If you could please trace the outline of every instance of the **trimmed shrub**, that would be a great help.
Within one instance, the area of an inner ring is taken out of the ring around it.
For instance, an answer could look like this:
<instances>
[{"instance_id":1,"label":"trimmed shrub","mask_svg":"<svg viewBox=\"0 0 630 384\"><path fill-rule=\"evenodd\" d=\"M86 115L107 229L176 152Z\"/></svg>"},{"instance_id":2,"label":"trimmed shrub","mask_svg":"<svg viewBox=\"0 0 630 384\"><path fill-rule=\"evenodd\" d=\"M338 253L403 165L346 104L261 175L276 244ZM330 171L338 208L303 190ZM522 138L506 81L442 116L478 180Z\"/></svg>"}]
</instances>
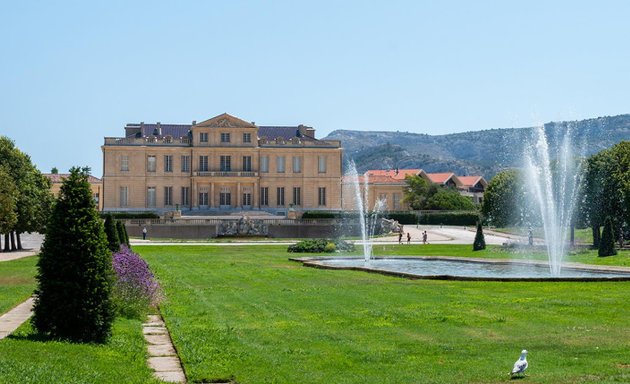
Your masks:
<instances>
[{"instance_id":1,"label":"trimmed shrub","mask_svg":"<svg viewBox=\"0 0 630 384\"><path fill-rule=\"evenodd\" d=\"M113 275L111 253L108 249L103 224L95 208L88 178L88 168L80 169L75 167L70 170L70 174L63 182L59 196L48 223L45 238L38 261L37 286L35 293L34 315L31 321L34 327L39 333L48 337L66 339L78 342L106 342L110 335L114 314L111 298Z\"/></svg>"},{"instance_id":2,"label":"trimmed shrub","mask_svg":"<svg viewBox=\"0 0 630 384\"><path fill-rule=\"evenodd\" d=\"M615 247L615 241L612 221L610 217L607 217L604 222L604 225L598 251L598 256L601 257L612 256L617 254Z\"/></svg>"},{"instance_id":3,"label":"trimmed shrub","mask_svg":"<svg viewBox=\"0 0 630 384\"><path fill-rule=\"evenodd\" d=\"M118 239L121 245L123 244L129 247L129 244L126 232L126 229L122 221L118 220L115 221L116 225L116 228Z\"/></svg>"},{"instance_id":4,"label":"trimmed shrub","mask_svg":"<svg viewBox=\"0 0 630 384\"><path fill-rule=\"evenodd\" d=\"M148 264L138 255L124 245L121 245L119 251L113 254L112 260L115 273L115 280L113 292L113 300L115 309L118 314L130 318L143 319L149 311L157 306L161 298L160 287L154 276L150 270Z\"/></svg>"},{"instance_id":5,"label":"trimmed shrub","mask_svg":"<svg viewBox=\"0 0 630 384\"><path fill-rule=\"evenodd\" d=\"M287 251L293 253L331 253L337 251L354 251L355 247L353 243L338 239L334 240L322 239L310 239L301 241L288 247Z\"/></svg>"},{"instance_id":6,"label":"trimmed shrub","mask_svg":"<svg viewBox=\"0 0 630 384\"><path fill-rule=\"evenodd\" d=\"M118 237L118 233L115 220L112 215L106 215L104 226L107 239L108 243L108 247L110 251L115 252L119 249L121 242Z\"/></svg>"},{"instance_id":7,"label":"trimmed shrub","mask_svg":"<svg viewBox=\"0 0 630 384\"><path fill-rule=\"evenodd\" d=\"M473 245L473 251L477 251L482 250L486 248L485 238L484 236L481 222L477 222L477 229L476 234Z\"/></svg>"},{"instance_id":8,"label":"trimmed shrub","mask_svg":"<svg viewBox=\"0 0 630 384\"><path fill-rule=\"evenodd\" d=\"M418 215L412 212L391 212L385 214L385 218L392 219L398 221L398 223L405 225L414 224L414 225L418 223Z\"/></svg>"},{"instance_id":9,"label":"trimmed shrub","mask_svg":"<svg viewBox=\"0 0 630 384\"><path fill-rule=\"evenodd\" d=\"M159 215L153 212L101 212L101 216L104 220L109 214L115 219L159 219L160 217Z\"/></svg>"},{"instance_id":10,"label":"trimmed shrub","mask_svg":"<svg viewBox=\"0 0 630 384\"><path fill-rule=\"evenodd\" d=\"M420 215L418 222L419 224L428 225L448 225L471 226L476 224L480 219L478 212L443 212L445 213L437 212L432 212Z\"/></svg>"}]
</instances>

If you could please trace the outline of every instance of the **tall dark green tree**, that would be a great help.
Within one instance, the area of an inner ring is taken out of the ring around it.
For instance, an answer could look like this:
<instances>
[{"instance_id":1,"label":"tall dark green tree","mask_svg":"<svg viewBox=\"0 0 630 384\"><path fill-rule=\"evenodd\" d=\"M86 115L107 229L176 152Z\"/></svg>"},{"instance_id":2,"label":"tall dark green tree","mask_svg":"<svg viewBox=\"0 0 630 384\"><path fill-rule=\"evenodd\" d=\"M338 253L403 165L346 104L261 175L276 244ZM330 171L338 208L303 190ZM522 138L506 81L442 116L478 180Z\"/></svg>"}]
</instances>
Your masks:
<instances>
[{"instance_id":1,"label":"tall dark green tree","mask_svg":"<svg viewBox=\"0 0 630 384\"><path fill-rule=\"evenodd\" d=\"M123 222L119 220L116 220L116 225L117 233L120 244L123 244L129 246L128 238L127 237L126 230L125 226Z\"/></svg>"},{"instance_id":2,"label":"tall dark green tree","mask_svg":"<svg viewBox=\"0 0 630 384\"><path fill-rule=\"evenodd\" d=\"M484 199L481 210L484 217L494 226L501 227L520 224L524 216L524 208L525 204L524 200L525 192L523 180L521 173L517 170L512 169L500 172L493 177L489 183L484 195Z\"/></svg>"},{"instance_id":3,"label":"tall dark green tree","mask_svg":"<svg viewBox=\"0 0 630 384\"><path fill-rule=\"evenodd\" d=\"M71 168L69 177L62 184L59 197L49 221L38 264L37 285L34 312L32 323L39 333L54 338L58 338L81 342L105 342L110 335L114 314L111 298L113 278L112 255L108 248L103 223L95 208L88 180L89 169Z\"/></svg>"},{"instance_id":4,"label":"tall dark green tree","mask_svg":"<svg viewBox=\"0 0 630 384\"><path fill-rule=\"evenodd\" d=\"M477 229L476 234L473 245L473 251L477 251L485 249L486 247L485 239L481 222L477 222Z\"/></svg>"},{"instance_id":5,"label":"tall dark green tree","mask_svg":"<svg viewBox=\"0 0 630 384\"><path fill-rule=\"evenodd\" d=\"M598 256L603 257L608 256L612 256L617 254L615 247L615 239L613 227L613 222L611 217L607 217L604 222L604 226L600 243L598 251Z\"/></svg>"},{"instance_id":6,"label":"tall dark green tree","mask_svg":"<svg viewBox=\"0 0 630 384\"><path fill-rule=\"evenodd\" d=\"M107 239L108 243L108 247L110 251L115 252L119 250L121 242L119 238L115 220L111 214L107 214L105 220L104 226Z\"/></svg>"}]
</instances>

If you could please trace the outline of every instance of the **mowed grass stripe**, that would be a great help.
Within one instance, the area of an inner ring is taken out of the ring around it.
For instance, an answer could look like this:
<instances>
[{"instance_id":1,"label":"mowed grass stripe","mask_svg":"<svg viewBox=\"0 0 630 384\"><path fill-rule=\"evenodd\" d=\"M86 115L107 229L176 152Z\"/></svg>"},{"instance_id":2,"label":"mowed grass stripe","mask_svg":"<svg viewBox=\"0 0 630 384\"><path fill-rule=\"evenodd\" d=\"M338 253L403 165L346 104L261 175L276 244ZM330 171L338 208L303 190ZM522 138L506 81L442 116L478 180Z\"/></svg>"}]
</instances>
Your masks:
<instances>
[{"instance_id":1,"label":"mowed grass stripe","mask_svg":"<svg viewBox=\"0 0 630 384\"><path fill-rule=\"evenodd\" d=\"M353 271L315 270L287 260L289 256L283 246L206 247L183 246L179 247L135 247L146 258L164 286L167 300L162 306L162 311L190 380L234 378L240 383L356 383L375 382L402 383L503 382L522 347L530 350L530 375L536 383L612 382L628 381L630 356L625 341L630 339L628 295L630 283L530 283L415 281ZM448 256L450 247L433 245L423 249ZM461 256L464 250L456 247L453 252Z\"/></svg>"}]
</instances>

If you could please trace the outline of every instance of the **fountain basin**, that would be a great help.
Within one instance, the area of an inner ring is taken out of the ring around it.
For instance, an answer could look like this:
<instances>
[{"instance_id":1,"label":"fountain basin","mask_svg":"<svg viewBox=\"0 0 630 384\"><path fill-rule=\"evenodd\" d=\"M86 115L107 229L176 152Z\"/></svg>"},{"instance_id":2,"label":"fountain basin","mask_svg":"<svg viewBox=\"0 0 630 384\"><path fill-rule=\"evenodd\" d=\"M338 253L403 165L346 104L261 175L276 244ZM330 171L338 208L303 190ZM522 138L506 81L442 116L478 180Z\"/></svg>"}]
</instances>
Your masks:
<instances>
[{"instance_id":1,"label":"fountain basin","mask_svg":"<svg viewBox=\"0 0 630 384\"><path fill-rule=\"evenodd\" d=\"M306 266L327 269L357 270L414 279L466 280L473 281L630 281L630 268L597 266L573 263L567 263L563 265L561 275L552 277L547 263L526 261L478 259L449 257L418 257L402 257L372 258L369 262L365 262L363 258L349 257L315 257L291 258L290 260L301 262Z\"/></svg>"}]
</instances>

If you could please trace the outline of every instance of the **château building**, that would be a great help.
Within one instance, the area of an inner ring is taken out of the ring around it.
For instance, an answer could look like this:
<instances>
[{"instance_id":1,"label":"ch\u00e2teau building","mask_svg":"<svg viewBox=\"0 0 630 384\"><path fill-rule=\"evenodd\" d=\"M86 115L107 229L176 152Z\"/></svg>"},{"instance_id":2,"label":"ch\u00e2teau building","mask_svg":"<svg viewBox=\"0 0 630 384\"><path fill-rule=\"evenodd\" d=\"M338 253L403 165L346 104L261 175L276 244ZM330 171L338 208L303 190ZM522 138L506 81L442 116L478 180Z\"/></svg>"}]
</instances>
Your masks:
<instances>
[{"instance_id":1,"label":"ch\u00e2teau building","mask_svg":"<svg viewBox=\"0 0 630 384\"><path fill-rule=\"evenodd\" d=\"M171 211L176 209L201 211L264 210L276 213L286 213L289 206L300 210L312 210L317 209L336 210L341 208L342 150L340 141L317 140L314 128L303 126L258 126L225 113L200 123L184 124L126 124L124 137L106 137L103 146L103 210L108 211Z\"/></svg>"}]
</instances>

